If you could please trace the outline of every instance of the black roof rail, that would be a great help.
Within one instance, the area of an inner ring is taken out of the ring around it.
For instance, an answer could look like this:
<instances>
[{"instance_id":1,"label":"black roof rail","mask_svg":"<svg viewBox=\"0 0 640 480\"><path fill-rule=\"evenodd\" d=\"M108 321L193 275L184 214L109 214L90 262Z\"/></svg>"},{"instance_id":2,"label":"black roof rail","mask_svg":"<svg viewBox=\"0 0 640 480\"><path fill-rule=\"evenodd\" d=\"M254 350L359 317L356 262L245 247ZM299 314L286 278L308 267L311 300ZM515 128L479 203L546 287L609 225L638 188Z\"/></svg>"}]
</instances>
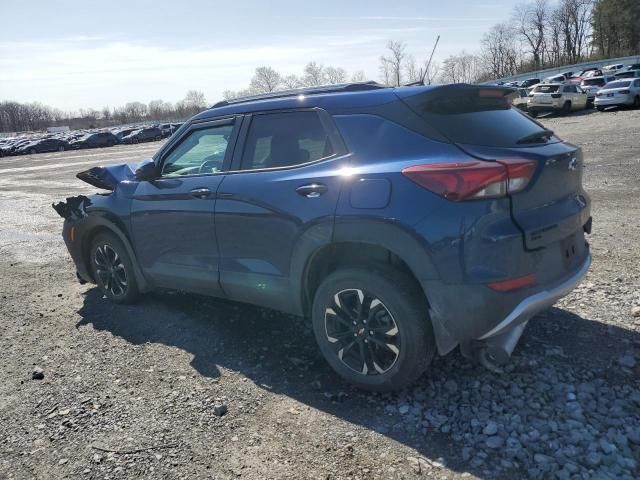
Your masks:
<instances>
[{"instance_id":1,"label":"black roof rail","mask_svg":"<svg viewBox=\"0 0 640 480\"><path fill-rule=\"evenodd\" d=\"M276 91L262 94L246 96L217 102L210 108L214 108L260 100L274 99L283 98L301 95L308 95L330 93L362 91L382 89L387 87L374 81L369 81L365 82L347 83L342 84L326 85L314 87L307 87Z\"/></svg>"}]
</instances>

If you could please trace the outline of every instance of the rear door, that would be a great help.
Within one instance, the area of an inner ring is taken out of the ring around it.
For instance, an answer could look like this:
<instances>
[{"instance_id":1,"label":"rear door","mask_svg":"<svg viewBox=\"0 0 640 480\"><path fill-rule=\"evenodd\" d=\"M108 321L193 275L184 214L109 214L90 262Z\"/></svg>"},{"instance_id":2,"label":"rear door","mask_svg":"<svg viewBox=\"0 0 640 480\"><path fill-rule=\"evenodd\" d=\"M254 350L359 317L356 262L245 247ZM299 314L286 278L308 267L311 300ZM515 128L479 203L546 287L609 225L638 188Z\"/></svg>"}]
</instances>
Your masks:
<instances>
[{"instance_id":1,"label":"rear door","mask_svg":"<svg viewBox=\"0 0 640 480\"><path fill-rule=\"evenodd\" d=\"M223 120L194 124L157 160L163 174L157 180L139 182L132 200L131 221L136 251L141 267L154 285L213 295L222 295L218 277L218 249L214 221L214 212L217 190L223 179L223 170L230 163L240 120L235 118L228 118Z\"/></svg>"},{"instance_id":2,"label":"rear door","mask_svg":"<svg viewBox=\"0 0 640 480\"><path fill-rule=\"evenodd\" d=\"M322 245L331 239L335 212L341 187L341 168L346 166L345 149L329 115L320 109L303 110L254 114L243 123L244 133L239 141L244 147L234 157L232 168L219 189L215 212L216 230L220 252L220 281L227 295L233 299L291 312L295 302L292 296L291 284L300 280L290 276L294 254L303 242Z\"/></svg>"}]
</instances>

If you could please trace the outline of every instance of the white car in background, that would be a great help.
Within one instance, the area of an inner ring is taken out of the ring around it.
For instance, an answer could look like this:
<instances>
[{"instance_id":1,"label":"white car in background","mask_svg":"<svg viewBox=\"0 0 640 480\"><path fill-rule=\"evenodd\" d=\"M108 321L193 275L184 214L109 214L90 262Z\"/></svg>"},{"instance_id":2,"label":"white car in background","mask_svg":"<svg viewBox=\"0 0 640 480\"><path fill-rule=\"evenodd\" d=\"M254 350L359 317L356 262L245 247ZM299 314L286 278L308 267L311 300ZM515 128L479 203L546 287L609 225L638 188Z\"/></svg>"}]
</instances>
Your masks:
<instances>
[{"instance_id":1,"label":"white car in background","mask_svg":"<svg viewBox=\"0 0 640 480\"><path fill-rule=\"evenodd\" d=\"M527 105L527 109L530 115L534 117L541 112L552 112L568 114L572 111L586 108L587 104L587 95L579 86L572 84L544 83L536 85L531 91Z\"/></svg>"},{"instance_id":2,"label":"white car in background","mask_svg":"<svg viewBox=\"0 0 640 480\"><path fill-rule=\"evenodd\" d=\"M560 74L562 75L551 76L553 77L549 77L543 82L548 83L564 83L567 79L566 75Z\"/></svg>"},{"instance_id":3,"label":"white car in background","mask_svg":"<svg viewBox=\"0 0 640 480\"><path fill-rule=\"evenodd\" d=\"M620 71L625 68L624 64L611 64L613 65L608 65L603 67L603 71L607 71L607 73L615 73Z\"/></svg>"},{"instance_id":4,"label":"white car in background","mask_svg":"<svg viewBox=\"0 0 640 480\"><path fill-rule=\"evenodd\" d=\"M640 108L640 79L626 79L624 80L618 80L608 83L597 92L594 104L598 111L603 111L605 108L613 106L632 106L635 108Z\"/></svg>"},{"instance_id":5,"label":"white car in background","mask_svg":"<svg viewBox=\"0 0 640 480\"><path fill-rule=\"evenodd\" d=\"M616 80L616 77L612 75L607 75L603 76L597 76L583 79L579 86L583 89L587 95L587 103L593 103L595 99L596 94L598 90L608 83Z\"/></svg>"}]
</instances>

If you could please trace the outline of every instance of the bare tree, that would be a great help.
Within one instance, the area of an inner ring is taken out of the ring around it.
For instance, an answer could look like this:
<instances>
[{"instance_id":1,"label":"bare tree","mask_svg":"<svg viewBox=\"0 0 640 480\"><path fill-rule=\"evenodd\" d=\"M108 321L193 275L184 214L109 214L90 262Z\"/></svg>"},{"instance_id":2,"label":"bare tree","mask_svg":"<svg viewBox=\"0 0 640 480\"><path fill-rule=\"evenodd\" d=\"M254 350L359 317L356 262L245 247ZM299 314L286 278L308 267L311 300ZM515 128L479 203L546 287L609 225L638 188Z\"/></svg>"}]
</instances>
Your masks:
<instances>
[{"instance_id":1,"label":"bare tree","mask_svg":"<svg viewBox=\"0 0 640 480\"><path fill-rule=\"evenodd\" d=\"M514 12L514 22L517 33L528 47L532 57L534 70L544 67L544 53L548 22L549 13L548 0L536 0L533 2L517 5Z\"/></svg>"},{"instance_id":2,"label":"bare tree","mask_svg":"<svg viewBox=\"0 0 640 480\"><path fill-rule=\"evenodd\" d=\"M325 68L325 78L327 84L339 84L347 82L347 74L345 70L340 67L335 67L329 66Z\"/></svg>"},{"instance_id":3,"label":"bare tree","mask_svg":"<svg viewBox=\"0 0 640 480\"><path fill-rule=\"evenodd\" d=\"M250 89L258 93L266 93L275 91L281 86L282 82L281 75L271 67L263 66L256 68L254 75L250 83Z\"/></svg>"},{"instance_id":4,"label":"bare tree","mask_svg":"<svg viewBox=\"0 0 640 480\"><path fill-rule=\"evenodd\" d=\"M324 67L322 64L318 64L314 61L307 64L304 68L304 74L302 78L302 82L304 86L319 86L325 84L325 80Z\"/></svg>"},{"instance_id":5,"label":"bare tree","mask_svg":"<svg viewBox=\"0 0 640 480\"><path fill-rule=\"evenodd\" d=\"M302 84L301 80L300 79L297 75L293 74L285 76L282 80L282 83L285 88L292 89L299 88Z\"/></svg>"},{"instance_id":6,"label":"bare tree","mask_svg":"<svg viewBox=\"0 0 640 480\"><path fill-rule=\"evenodd\" d=\"M406 57L406 47L403 42L391 40L387 44L387 48L390 53L386 56L384 55L380 57L380 70L385 84L399 86L402 84L404 64Z\"/></svg>"},{"instance_id":7,"label":"bare tree","mask_svg":"<svg viewBox=\"0 0 640 480\"><path fill-rule=\"evenodd\" d=\"M351 77L351 82L364 82L366 81L366 77L364 71L360 70L359 70L355 72L354 72Z\"/></svg>"},{"instance_id":8,"label":"bare tree","mask_svg":"<svg viewBox=\"0 0 640 480\"><path fill-rule=\"evenodd\" d=\"M499 78L516 74L518 70L518 48L516 42L515 32L511 25L504 23L494 25L483 37L482 42L482 56L491 75L495 78Z\"/></svg>"},{"instance_id":9,"label":"bare tree","mask_svg":"<svg viewBox=\"0 0 640 480\"><path fill-rule=\"evenodd\" d=\"M196 90L191 90L187 92L183 101L185 105L189 108L197 109L201 110L206 108L207 104L204 93Z\"/></svg>"}]
</instances>

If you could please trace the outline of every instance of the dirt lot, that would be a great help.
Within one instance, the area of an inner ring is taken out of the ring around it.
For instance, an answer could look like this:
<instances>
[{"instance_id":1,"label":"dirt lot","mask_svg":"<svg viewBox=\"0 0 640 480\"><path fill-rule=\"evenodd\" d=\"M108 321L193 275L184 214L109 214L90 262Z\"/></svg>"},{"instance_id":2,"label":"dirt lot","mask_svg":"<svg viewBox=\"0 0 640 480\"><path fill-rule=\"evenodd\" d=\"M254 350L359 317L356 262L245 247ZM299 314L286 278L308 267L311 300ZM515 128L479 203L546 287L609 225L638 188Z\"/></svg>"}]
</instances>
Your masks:
<instances>
[{"instance_id":1,"label":"dirt lot","mask_svg":"<svg viewBox=\"0 0 640 480\"><path fill-rule=\"evenodd\" d=\"M138 305L125 307L108 304L91 285L80 286L59 233L62 223L49 204L67 196L95 191L73 177L76 172L91 165L140 160L153 154L158 144L0 159L0 478L245 478L384 479L407 478L638 478L640 474L640 312L633 314L640 303L640 111L620 111L541 119L544 124L586 151L585 183L593 199L594 232L590 237L594 260L585 282L559 305L531 320L506 374L495 375L455 354L435 360L429 372L410 390L392 395L366 394L352 390L332 373L317 352L309 325L303 320L248 306L183 294L149 295ZM217 417L214 405L226 404L227 414ZM44 380L31 379L35 367L43 369Z\"/></svg>"}]
</instances>

